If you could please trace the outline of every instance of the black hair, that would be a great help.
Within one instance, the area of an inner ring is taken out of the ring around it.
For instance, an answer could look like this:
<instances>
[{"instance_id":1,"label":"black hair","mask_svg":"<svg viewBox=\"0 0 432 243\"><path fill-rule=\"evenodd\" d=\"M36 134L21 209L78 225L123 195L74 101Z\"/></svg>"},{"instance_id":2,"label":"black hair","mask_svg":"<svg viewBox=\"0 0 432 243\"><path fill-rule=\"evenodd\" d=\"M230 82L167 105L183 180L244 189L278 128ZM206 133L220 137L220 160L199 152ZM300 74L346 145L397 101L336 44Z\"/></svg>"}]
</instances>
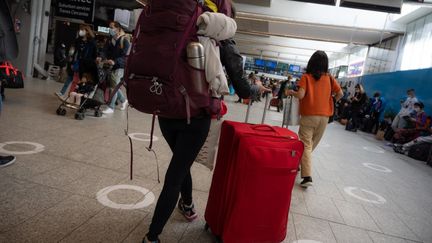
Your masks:
<instances>
[{"instance_id":1,"label":"black hair","mask_svg":"<svg viewBox=\"0 0 432 243\"><path fill-rule=\"evenodd\" d=\"M374 95L375 99L376 97L380 97L381 95L381 93L379 92L375 92Z\"/></svg>"},{"instance_id":2,"label":"black hair","mask_svg":"<svg viewBox=\"0 0 432 243\"><path fill-rule=\"evenodd\" d=\"M407 92L407 93L410 92L415 92L415 90L411 88L412 89L408 89Z\"/></svg>"},{"instance_id":3,"label":"black hair","mask_svg":"<svg viewBox=\"0 0 432 243\"><path fill-rule=\"evenodd\" d=\"M422 109L424 109L424 104L422 102L418 102L413 105L419 107Z\"/></svg>"},{"instance_id":4,"label":"black hair","mask_svg":"<svg viewBox=\"0 0 432 243\"><path fill-rule=\"evenodd\" d=\"M323 51L316 51L311 57L309 61L306 69L306 73L311 74L317 82L321 77L322 75L328 72L328 69L329 63L327 54Z\"/></svg>"}]
</instances>

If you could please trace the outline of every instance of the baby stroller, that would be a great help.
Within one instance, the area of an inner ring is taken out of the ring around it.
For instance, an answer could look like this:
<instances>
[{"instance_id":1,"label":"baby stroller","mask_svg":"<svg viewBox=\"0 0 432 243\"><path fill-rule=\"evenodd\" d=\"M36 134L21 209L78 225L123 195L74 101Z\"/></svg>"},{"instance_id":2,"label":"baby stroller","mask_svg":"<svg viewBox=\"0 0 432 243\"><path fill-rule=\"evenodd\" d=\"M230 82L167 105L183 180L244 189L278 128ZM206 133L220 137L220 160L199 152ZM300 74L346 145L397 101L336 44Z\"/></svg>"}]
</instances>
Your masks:
<instances>
[{"instance_id":1,"label":"baby stroller","mask_svg":"<svg viewBox=\"0 0 432 243\"><path fill-rule=\"evenodd\" d=\"M94 110L94 117L101 117L102 115L101 106L107 103L109 100L110 95L107 86L108 78L111 72L112 67L110 66L104 65L98 68L98 74L99 82L94 85L89 89L87 89L83 96L79 105L70 102L71 97L71 93L69 93L67 98L63 98L59 97L62 102L56 111L57 115L64 116L67 114L66 108L77 110L75 114L75 119L79 120L83 120L85 117L88 109ZM75 90L79 80L79 74L75 72L74 76L74 80L71 86L71 90Z\"/></svg>"}]
</instances>

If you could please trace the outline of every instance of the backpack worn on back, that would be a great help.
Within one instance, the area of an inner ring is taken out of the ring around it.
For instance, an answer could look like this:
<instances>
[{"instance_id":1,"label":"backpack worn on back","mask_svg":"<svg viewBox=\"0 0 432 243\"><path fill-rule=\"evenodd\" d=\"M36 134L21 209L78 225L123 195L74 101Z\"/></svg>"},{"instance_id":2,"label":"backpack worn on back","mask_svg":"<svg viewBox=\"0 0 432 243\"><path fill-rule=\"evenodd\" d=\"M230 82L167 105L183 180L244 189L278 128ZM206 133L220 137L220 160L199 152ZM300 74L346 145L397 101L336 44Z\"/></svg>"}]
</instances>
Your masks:
<instances>
[{"instance_id":1,"label":"backpack worn on back","mask_svg":"<svg viewBox=\"0 0 432 243\"><path fill-rule=\"evenodd\" d=\"M193 81L198 76L205 80L205 71L195 69L187 63L186 47L189 43L198 41L196 22L202 11L201 4L196 0L152 0L149 5L143 11L139 19L135 32L130 54L128 58L125 73L128 101L132 107L142 112L169 118L188 119L200 114L211 106L211 98L207 87L199 91Z\"/></svg>"}]
</instances>

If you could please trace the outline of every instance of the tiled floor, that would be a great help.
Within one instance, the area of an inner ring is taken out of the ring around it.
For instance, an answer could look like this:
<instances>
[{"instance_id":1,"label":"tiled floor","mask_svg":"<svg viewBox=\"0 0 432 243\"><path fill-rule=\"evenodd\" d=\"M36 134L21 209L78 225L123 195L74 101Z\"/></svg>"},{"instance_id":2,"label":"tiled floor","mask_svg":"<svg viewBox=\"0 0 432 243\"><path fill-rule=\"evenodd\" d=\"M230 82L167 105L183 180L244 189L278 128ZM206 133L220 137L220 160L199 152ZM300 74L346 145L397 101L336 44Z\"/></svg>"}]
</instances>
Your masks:
<instances>
[{"instance_id":1,"label":"tiled floor","mask_svg":"<svg viewBox=\"0 0 432 243\"><path fill-rule=\"evenodd\" d=\"M148 227L154 207L154 203L147 207L133 210L114 209L103 205L96 199L97 193L108 186L125 185L144 187L158 197L162 185L157 183L156 165L153 155L145 151L146 142L135 141L135 162L134 181L129 181L129 143L123 132L126 125L126 112L117 111L111 116L100 118L87 117L82 121L74 120L72 110L64 117L57 116L55 112L59 102L52 92L59 90L61 84L39 80L28 80L24 90L7 90L7 97L0 122L0 142L23 141L38 143L44 145L44 151L34 154L17 156L17 163L0 169L0 242L140 242ZM314 187L303 190L297 184L294 188L286 242L432 242L432 169L420 162L395 154L381 142L368 135L348 133L340 125L332 124L328 129L323 141L314 154ZM204 222L203 216L211 180L211 172L200 165L194 165L192 170L194 181L194 194L200 217L196 222L186 223L176 211L173 215L160 238L165 242L212 242L212 237L203 230ZM113 190L107 197L111 203L132 206L150 197L150 193L144 194L134 190ZM132 110L130 114L130 132L149 133L151 117ZM171 154L158 128L155 135L160 138L155 144L161 168L162 179L170 158ZM245 105L235 104L233 97L228 99L230 111L226 119L243 120L246 109ZM28 144L16 143L1 146L8 151L28 151L36 148ZM263 103L253 105L252 122L260 122ZM267 123L279 125L282 119L281 114L271 111L268 115Z\"/></svg>"}]
</instances>

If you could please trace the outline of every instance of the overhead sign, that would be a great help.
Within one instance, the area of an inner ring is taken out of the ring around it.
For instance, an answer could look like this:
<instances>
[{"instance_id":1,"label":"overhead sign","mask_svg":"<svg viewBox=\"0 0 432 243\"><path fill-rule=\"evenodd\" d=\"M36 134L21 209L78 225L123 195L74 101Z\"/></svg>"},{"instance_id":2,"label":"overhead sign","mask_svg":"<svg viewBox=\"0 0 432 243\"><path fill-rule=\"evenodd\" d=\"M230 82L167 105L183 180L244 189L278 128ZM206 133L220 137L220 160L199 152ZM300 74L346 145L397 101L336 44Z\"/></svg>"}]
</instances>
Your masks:
<instances>
[{"instance_id":1,"label":"overhead sign","mask_svg":"<svg viewBox=\"0 0 432 243\"><path fill-rule=\"evenodd\" d=\"M94 19L95 1L97 0L57 0L56 12L56 16L61 17L75 19L83 20L87 23L92 23Z\"/></svg>"}]
</instances>

